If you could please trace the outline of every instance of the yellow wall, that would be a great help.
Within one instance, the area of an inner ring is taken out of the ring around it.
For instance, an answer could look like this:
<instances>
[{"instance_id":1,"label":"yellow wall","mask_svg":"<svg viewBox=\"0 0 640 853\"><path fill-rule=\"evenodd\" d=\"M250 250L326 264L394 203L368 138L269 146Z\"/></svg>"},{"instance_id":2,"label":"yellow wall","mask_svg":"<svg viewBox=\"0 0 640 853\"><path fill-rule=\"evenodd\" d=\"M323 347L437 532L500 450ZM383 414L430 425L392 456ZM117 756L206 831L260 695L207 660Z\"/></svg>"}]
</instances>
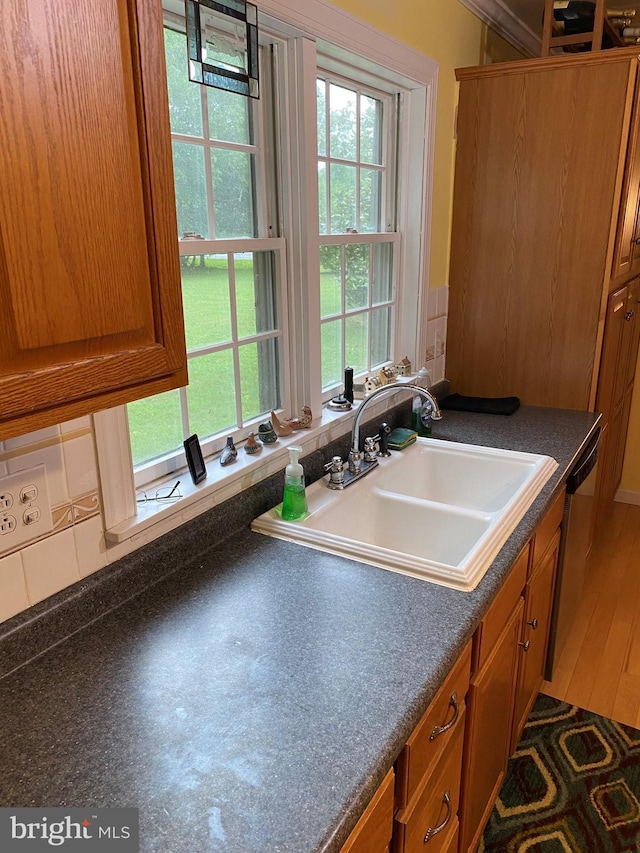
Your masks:
<instances>
[{"instance_id":1,"label":"yellow wall","mask_svg":"<svg viewBox=\"0 0 640 853\"><path fill-rule=\"evenodd\" d=\"M486 26L457 0L447 0L435 3L416 0L331 0L335 5L435 60L439 64L437 102L430 271L430 288L437 288L448 284L448 268L454 150L454 126L457 89L454 73L455 67L481 64L484 54Z\"/></svg>"}]
</instances>

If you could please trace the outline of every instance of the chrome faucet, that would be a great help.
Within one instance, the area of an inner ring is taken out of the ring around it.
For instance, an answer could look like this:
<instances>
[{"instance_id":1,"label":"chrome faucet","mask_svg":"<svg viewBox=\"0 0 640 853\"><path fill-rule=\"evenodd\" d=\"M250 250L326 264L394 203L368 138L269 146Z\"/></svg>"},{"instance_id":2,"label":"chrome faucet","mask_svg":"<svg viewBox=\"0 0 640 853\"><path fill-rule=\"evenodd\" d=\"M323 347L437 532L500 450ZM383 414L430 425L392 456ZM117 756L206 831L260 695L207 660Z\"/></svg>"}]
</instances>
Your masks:
<instances>
[{"instance_id":1,"label":"chrome faucet","mask_svg":"<svg viewBox=\"0 0 640 853\"><path fill-rule=\"evenodd\" d=\"M372 400L386 392L397 390L405 390L420 396L432 404L432 419L438 420L443 417L438 403L434 395L428 390L420 386L408 383L392 383L383 386L372 392L361 404L354 418L347 470L339 476L337 463L340 457L336 457L325 467L330 473L329 488L336 489L342 489L378 466L378 460L372 452L372 444L381 439L380 435L366 439L364 457L360 450L360 425L364 412ZM379 451L377 455L389 455L383 454ZM381 432L386 425L382 424Z\"/></svg>"}]
</instances>

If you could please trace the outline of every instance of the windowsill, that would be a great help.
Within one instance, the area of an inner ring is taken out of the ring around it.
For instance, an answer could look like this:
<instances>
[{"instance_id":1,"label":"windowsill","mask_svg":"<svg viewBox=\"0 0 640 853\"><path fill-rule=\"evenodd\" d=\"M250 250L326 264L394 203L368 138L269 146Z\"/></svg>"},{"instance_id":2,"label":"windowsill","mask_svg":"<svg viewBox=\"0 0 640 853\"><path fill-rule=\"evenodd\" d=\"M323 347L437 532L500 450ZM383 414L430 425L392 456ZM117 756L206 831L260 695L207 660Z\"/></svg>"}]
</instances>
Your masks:
<instances>
[{"instance_id":1,"label":"windowsill","mask_svg":"<svg viewBox=\"0 0 640 853\"><path fill-rule=\"evenodd\" d=\"M187 470L175 472L170 476L146 485L145 490L148 494L167 486L172 486L179 480L182 497L168 504L154 501L139 504L135 516L120 523L105 531L105 541L112 547L129 542L135 548L164 534L283 469L289 460L287 446L294 444L302 447L301 462L305 456L350 432L355 415L363 401L356 401L353 408L346 412L334 411L324 406L320 417L314 419L311 428L297 431L271 445L264 446L258 454L250 455L245 452L243 443L238 443L238 454L235 462L223 468L219 462L219 454L206 460L207 479L194 486ZM380 400L369 405L371 418L381 414L397 402L399 392L382 395ZM416 377L412 376L400 381L410 382Z\"/></svg>"},{"instance_id":2,"label":"windowsill","mask_svg":"<svg viewBox=\"0 0 640 853\"><path fill-rule=\"evenodd\" d=\"M129 541L137 547L164 534L283 469L289 460L287 447L293 443L302 447L301 462L305 456L350 432L355 415L363 401L357 400L349 412L339 412L323 407L321 416L314 419L311 429L298 430L285 438L279 438L274 444L265 446L255 456L245 453L243 442L238 444L238 456L235 462L223 468L218 461L219 454L206 459L207 478L197 485L193 484L187 469L146 485L145 490L149 495L161 487L172 486L179 480L182 497L168 504L156 501L148 501L138 506L136 515L105 531L105 539L108 545L114 546ZM397 403L398 392L382 395L380 400L370 404L371 417L379 415ZM409 382L416 377L406 377L405 382Z\"/></svg>"}]
</instances>

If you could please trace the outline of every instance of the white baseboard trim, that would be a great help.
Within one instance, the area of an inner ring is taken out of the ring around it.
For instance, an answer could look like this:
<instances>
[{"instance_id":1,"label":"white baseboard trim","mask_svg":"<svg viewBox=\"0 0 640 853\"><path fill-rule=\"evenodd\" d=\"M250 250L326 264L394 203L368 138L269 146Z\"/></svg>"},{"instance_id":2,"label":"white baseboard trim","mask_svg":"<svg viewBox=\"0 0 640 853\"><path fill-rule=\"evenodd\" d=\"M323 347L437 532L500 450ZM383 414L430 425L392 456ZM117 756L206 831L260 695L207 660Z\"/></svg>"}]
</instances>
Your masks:
<instances>
[{"instance_id":1,"label":"white baseboard trim","mask_svg":"<svg viewBox=\"0 0 640 853\"><path fill-rule=\"evenodd\" d=\"M640 505L640 492L632 490L623 490L619 489L616 494L614 500L617 502L621 502L634 505Z\"/></svg>"}]
</instances>

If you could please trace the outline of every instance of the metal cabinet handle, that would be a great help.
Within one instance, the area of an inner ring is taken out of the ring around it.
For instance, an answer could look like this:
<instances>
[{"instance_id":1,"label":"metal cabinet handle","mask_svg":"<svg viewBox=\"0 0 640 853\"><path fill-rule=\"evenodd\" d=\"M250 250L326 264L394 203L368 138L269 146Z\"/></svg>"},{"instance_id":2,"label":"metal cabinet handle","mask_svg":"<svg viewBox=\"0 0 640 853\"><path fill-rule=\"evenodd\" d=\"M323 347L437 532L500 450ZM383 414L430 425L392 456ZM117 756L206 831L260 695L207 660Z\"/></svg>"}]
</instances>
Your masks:
<instances>
[{"instance_id":1,"label":"metal cabinet handle","mask_svg":"<svg viewBox=\"0 0 640 853\"><path fill-rule=\"evenodd\" d=\"M640 245L640 236L638 237L636 237L633 241L635 245Z\"/></svg>"},{"instance_id":2,"label":"metal cabinet handle","mask_svg":"<svg viewBox=\"0 0 640 853\"><path fill-rule=\"evenodd\" d=\"M459 707L457 699L457 693L453 692L451 695L448 707L452 707L454 712L450 721L442 726L435 726L433 729L429 739L431 741L435 740L438 736L450 729L455 725L459 715Z\"/></svg>"},{"instance_id":3,"label":"metal cabinet handle","mask_svg":"<svg viewBox=\"0 0 640 853\"><path fill-rule=\"evenodd\" d=\"M536 630L538 627L538 623L539 625L537 618L535 618L532 620L527 622L527 625L531 626L532 630Z\"/></svg>"},{"instance_id":4,"label":"metal cabinet handle","mask_svg":"<svg viewBox=\"0 0 640 853\"><path fill-rule=\"evenodd\" d=\"M446 817L442 823L435 827L429 827L426 831L423 843L425 844L432 838L443 830L448 824L451 818L452 810L450 790L446 790L444 794L442 802L445 804L447 811Z\"/></svg>"},{"instance_id":5,"label":"metal cabinet handle","mask_svg":"<svg viewBox=\"0 0 640 853\"><path fill-rule=\"evenodd\" d=\"M626 312L624 319L627 321L629 321L633 318L635 313L635 309L631 309L630 311Z\"/></svg>"},{"instance_id":6,"label":"metal cabinet handle","mask_svg":"<svg viewBox=\"0 0 640 853\"><path fill-rule=\"evenodd\" d=\"M519 642L518 645L522 647L524 652L528 651L530 647L530 641L528 640L524 642Z\"/></svg>"}]
</instances>

